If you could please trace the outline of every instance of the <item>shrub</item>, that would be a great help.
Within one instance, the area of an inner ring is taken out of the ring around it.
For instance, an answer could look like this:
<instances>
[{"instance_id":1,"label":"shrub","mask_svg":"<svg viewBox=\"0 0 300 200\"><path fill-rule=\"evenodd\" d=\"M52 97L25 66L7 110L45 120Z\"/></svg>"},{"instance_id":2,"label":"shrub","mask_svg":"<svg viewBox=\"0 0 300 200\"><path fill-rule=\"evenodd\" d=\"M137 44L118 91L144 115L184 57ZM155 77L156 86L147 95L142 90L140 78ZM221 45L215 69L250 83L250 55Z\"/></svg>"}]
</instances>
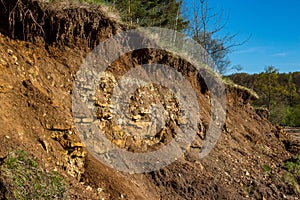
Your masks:
<instances>
[{"instance_id":1,"label":"shrub","mask_svg":"<svg viewBox=\"0 0 300 200\"><path fill-rule=\"evenodd\" d=\"M283 120L282 124L286 126L299 127L300 125L300 108L298 107L289 107L285 109L285 116Z\"/></svg>"}]
</instances>

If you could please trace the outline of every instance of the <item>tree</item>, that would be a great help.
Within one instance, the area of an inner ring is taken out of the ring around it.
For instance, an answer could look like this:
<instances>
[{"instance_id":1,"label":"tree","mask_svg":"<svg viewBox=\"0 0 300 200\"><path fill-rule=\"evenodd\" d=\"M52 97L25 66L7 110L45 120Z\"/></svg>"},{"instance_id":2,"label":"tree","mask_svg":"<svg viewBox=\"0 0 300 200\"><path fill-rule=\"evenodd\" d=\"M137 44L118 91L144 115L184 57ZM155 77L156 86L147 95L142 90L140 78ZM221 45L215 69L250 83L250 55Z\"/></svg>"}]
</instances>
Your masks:
<instances>
[{"instance_id":1,"label":"tree","mask_svg":"<svg viewBox=\"0 0 300 200\"><path fill-rule=\"evenodd\" d=\"M288 96L289 106L293 106L295 101L294 102L296 95L297 97L297 89L295 83L293 83L293 75L294 74L290 73L286 76L288 76L288 82L287 80L288 84L287 83Z\"/></svg>"},{"instance_id":2,"label":"tree","mask_svg":"<svg viewBox=\"0 0 300 200\"><path fill-rule=\"evenodd\" d=\"M130 24L135 24L146 27L160 27L167 28L178 31L182 31L187 28L188 22L184 20L182 16L181 9L182 1L170 0L155 0L151 1L141 0L121 0L117 1L113 0L107 0L111 3L118 9L122 16L124 21Z\"/></svg>"},{"instance_id":3,"label":"tree","mask_svg":"<svg viewBox=\"0 0 300 200\"><path fill-rule=\"evenodd\" d=\"M258 75L257 79L255 81L255 87L261 95L259 102L260 105L267 105L268 110L271 111L272 104L275 95L279 89L278 78L279 78L278 73L278 69L277 69L272 66L270 66L266 68L265 72L262 73Z\"/></svg>"},{"instance_id":4,"label":"tree","mask_svg":"<svg viewBox=\"0 0 300 200\"><path fill-rule=\"evenodd\" d=\"M254 103L257 105L262 106L266 106L267 108L270 112L270 117L269 119L273 122L278 124L282 124L284 119L288 113L286 111L287 105L286 100L288 96L288 88L286 84L280 84L279 80L280 76L277 69L272 66L270 66L266 68L265 72L262 73L258 75L256 80L255 81L255 89L258 93L260 95L260 99L259 99Z\"/></svg>"},{"instance_id":5,"label":"tree","mask_svg":"<svg viewBox=\"0 0 300 200\"><path fill-rule=\"evenodd\" d=\"M208 54L207 56L211 57L215 64L213 67L214 70L222 74L234 68L230 68L230 61L228 57L228 53L230 53L234 47L244 44L247 40L240 43L237 43L234 41L237 35L238 34L229 34L221 35L221 33L224 29L226 24L223 19L224 13L223 11L218 12L209 7L209 0L194 0L193 3L193 16L190 22L190 33L193 39L199 43L206 50ZM207 61L210 58L206 58Z\"/></svg>"}]
</instances>

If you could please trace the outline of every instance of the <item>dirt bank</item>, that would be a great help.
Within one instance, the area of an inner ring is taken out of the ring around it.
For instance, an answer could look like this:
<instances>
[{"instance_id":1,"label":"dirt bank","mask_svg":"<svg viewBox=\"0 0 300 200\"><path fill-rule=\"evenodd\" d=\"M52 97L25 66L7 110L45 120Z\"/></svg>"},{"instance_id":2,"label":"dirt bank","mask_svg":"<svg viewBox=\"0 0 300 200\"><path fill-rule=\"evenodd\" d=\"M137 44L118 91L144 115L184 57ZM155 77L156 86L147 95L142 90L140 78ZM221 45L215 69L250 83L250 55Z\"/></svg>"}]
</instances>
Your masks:
<instances>
[{"instance_id":1,"label":"dirt bank","mask_svg":"<svg viewBox=\"0 0 300 200\"><path fill-rule=\"evenodd\" d=\"M201 119L204 127L198 127L196 138L185 154L168 166L157 171L139 174L122 173L108 167L95 159L80 140L72 115L72 104L71 97L75 76L87 53L100 42L125 29L125 26L121 25L103 8L88 5L61 3L53 4L27 0L20 1L2 0L0 4L0 15L1 19L0 30L0 139L1 143L0 156L4 158L11 149L23 149L35 157L43 168L50 171L56 170L67 179L68 194L71 199L239 199L297 199L299 195L293 185L286 182L283 177L286 171L282 166L286 160L299 153L298 149L291 151L287 147L291 139L284 130L270 123L263 115L259 115L249 103L253 97L246 91L240 88L226 85L227 97L226 121L221 135L216 146L208 156L200 160L198 156L206 135L205 126L211 119L210 92L202 78L186 60L176 57L172 53L153 49L147 49L131 52L121 57L112 64L108 71L118 78L130 69L137 67L141 62L166 64L181 72L190 83L196 92L198 104L202 106ZM109 102L109 95L113 84L99 84L98 101L94 103L99 107L98 117L108 138L118 146L132 152L140 152L154 150L170 142L174 137L174 124L169 123L164 132L150 139L147 143L131 137L122 137L122 130L116 130L114 122L107 116L105 103ZM176 117L178 106L171 93L169 99L160 93L166 94L165 88L152 89L146 87L142 89L147 98L136 93L132 103L135 107L132 111L138 120L146 117L137 107L146 107L155 101L168 101L171 110ZM3 194L6 190L0 190Z\"/></svg>"}]
</instances>

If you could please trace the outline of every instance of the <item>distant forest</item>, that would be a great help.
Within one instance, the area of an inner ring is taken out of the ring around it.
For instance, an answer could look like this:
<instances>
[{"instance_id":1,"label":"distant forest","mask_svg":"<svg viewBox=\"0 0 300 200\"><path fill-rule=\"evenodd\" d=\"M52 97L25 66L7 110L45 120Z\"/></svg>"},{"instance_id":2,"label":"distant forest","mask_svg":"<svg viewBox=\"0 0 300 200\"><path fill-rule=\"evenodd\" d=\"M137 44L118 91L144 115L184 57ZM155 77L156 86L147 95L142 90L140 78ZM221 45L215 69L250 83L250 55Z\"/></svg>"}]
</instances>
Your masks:
<instances>
[{"instance_id":1,"label":"distant forest","mask_svg":"<svg viewBox=\"0 0 300 200\"><path fill-rule=\"evenodd\" d=\"M267 108L270 113L269 119L273 122L280 125L285 126L300 126L300 72L286 73L278 73L278 70L273 67L268 67L265 72L259 74L255 74L239 73L228 76L234 83L253 89L259 96L260 98L253 102L253 106L258 107Z\"/></svg>"}]
</instances>

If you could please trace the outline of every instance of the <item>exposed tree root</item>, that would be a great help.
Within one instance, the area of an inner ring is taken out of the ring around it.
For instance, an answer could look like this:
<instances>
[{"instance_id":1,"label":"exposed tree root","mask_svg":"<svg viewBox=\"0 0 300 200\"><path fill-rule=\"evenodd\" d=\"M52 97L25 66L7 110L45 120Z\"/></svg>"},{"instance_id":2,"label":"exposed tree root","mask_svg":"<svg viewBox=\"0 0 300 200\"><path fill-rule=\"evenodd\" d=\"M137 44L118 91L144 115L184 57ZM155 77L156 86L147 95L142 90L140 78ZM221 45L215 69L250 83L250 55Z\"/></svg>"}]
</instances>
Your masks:
<instances>
[{"instance_id":1,"label":"exposed tree root","mask_svg":"<svg viewBox=\"0 0 300 200\"><path fill-rule=\"evenodd\" d=\"M36 43L57 44L55 45L79 46L81 47L86 46L92 48L100 42L104 34L108 37L116 33L118 28L115 28L117 23L108 18L105 10L100 7L95 5L63 2L57 3L48 3L35 0L0 0L0 16L1 20L0 25L0 32L11 37Z\"/></svg>"}]
</instances>

